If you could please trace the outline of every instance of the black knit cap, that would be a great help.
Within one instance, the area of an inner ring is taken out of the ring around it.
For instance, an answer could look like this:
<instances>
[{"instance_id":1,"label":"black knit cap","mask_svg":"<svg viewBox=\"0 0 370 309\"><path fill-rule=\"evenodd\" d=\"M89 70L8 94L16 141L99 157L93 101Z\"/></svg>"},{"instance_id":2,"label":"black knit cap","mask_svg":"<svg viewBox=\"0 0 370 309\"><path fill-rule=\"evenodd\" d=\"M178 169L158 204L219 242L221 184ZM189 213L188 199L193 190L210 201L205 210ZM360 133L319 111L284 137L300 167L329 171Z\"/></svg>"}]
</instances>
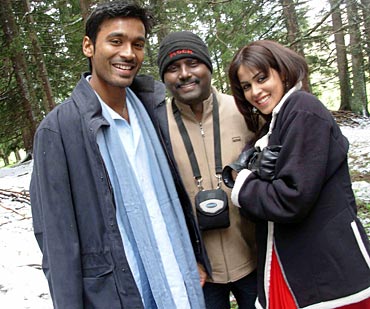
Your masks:
<instances>
[{"instance_id":1,"label":"black knit cap","mask_svg":"<svg viewBox=\"0 0 370 309\"><path fill-rule=\"evenodd\" d=\"M194 58L199 60L205 64L209 68L211 72L213 71L212 64L209 53L208 48L201 38L195 34L189 31L182 31L180 32L174 32L169 34L164 38L160 44L159 49L158 55L157 62L159 69L160 76L162 80L166 69L171 63L180 59L187 58Z\"/></svg>"}]
</instances>

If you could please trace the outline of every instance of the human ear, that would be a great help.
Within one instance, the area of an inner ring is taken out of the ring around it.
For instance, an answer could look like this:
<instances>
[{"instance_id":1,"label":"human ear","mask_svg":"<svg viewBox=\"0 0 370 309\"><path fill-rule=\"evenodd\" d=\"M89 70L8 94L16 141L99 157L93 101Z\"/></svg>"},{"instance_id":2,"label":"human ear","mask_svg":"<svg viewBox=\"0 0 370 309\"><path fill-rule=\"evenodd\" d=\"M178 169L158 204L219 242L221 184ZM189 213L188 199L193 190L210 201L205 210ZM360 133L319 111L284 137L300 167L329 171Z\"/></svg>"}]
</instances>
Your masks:
<instances>
[{"instance_id":1,"label":"human ear","mask_svg":"<svg viewBox=\"0 0 370 309\"><path fill-rule=\"evenodd\" d=\"M94 46L91 40L88 36L84 36L82 44L82 49L85 56L89 58L93 56L94 52Z\"/></svg>"}]
</instances>

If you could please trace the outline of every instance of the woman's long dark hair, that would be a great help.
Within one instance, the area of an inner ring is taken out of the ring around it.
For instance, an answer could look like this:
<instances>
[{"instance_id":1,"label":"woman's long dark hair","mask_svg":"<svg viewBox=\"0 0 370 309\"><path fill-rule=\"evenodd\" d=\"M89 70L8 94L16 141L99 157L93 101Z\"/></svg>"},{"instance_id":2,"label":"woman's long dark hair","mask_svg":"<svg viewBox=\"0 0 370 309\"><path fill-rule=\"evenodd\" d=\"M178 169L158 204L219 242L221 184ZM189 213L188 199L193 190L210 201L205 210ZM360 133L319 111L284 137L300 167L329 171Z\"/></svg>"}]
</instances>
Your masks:
<instances>
[{"instance_id":1,"label":"woman's long dark hair","mask_svg":"<svg viewBox=\"0 0 370 309\"><path fill-rule=\"evenodd\" d=\"M264 123L259 120L258 113L253 112L253 105L245 99L244 92L241 86L238 76L238 70L242 65L250 69L256 69L269 76L271 68L277 71L284 83L284 89L287 91L296 85L299 81L303 81L307 80L308 71L308 67L304 58L293 51L283 46L276 42L267 40L260 40L243 47L234 56L229 68L229 78L232 93L236 102L237 107L244 117L247 125L250 130L256 133L260 130L261 123ZM272 115L262 115L268 123Z\"/></svg>"}]
</instances>

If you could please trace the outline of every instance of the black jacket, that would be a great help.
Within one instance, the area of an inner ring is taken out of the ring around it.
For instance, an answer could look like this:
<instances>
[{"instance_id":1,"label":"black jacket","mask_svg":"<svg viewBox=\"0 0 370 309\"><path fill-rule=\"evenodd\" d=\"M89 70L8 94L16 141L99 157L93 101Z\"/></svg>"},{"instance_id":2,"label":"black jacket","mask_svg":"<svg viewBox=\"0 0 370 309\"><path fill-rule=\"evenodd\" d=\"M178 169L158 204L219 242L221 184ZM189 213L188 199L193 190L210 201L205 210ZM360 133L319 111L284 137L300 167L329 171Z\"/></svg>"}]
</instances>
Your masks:
<instances>
[{"instance_id":1,"label":"black jacket","mask_svg":"<svg viewBox=\"0 0 370 309\"><path fill-rule=\"evenodd\" d=\"M351 183L347 161L347 155L349 144L331 115L319 100L306 92L299 91L290 95L277 116L275 126L269 139L269 145L283 145L276 164L275 178L272 182L259 180L252 172L244 181L237 196L240 205L247 216L256 220L256 233L258 248L258 296L259 308L267 308L268 289L269 283L265 281L268 276L272 244L274 245L285 278L299 308L335 308L370 297L370 247L368 238L357 216L355 198L351 188Z\"/></svg>"}]
</instances>

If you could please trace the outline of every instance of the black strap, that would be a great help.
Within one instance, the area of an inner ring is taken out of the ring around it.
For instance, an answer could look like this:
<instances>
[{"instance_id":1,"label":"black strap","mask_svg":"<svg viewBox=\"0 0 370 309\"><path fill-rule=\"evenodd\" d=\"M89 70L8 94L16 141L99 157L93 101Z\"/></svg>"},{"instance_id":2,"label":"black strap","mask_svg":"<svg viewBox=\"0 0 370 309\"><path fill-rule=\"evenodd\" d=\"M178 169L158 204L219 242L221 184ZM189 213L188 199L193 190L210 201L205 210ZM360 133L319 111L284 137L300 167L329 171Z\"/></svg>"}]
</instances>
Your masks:
<instances>
[{"instance_id":1,"label":"black strap","mask_svg":"<svg viewBox=\"0 0 370 309\"><path fill-rule=\"evenodd\" d=\"M185 146L192 167L193 173L195 179L201 179L201 176L198 163L195 154L191 141L183 121L179 109L172 99L172 105L173 113ZM221 145L220 136L219 112L218 103L215 93L213 93L213 120L214 140L214 144L215 166L216 176L222 173Z\"/></svg>"},{"instance_id":2,"label":"black strap","mask_svg":"<svg viewBox=\"0 0 370 309\"><path fill-rule=\"evenodd\" d=\"M219 108L217 99L215 93L213 93L213 119L214 139L214 143L215 161L215 165L216 175L218 175L222 173L222 169L221 148L220 131L219 116Z\"/></svg>"}]
</instances>

